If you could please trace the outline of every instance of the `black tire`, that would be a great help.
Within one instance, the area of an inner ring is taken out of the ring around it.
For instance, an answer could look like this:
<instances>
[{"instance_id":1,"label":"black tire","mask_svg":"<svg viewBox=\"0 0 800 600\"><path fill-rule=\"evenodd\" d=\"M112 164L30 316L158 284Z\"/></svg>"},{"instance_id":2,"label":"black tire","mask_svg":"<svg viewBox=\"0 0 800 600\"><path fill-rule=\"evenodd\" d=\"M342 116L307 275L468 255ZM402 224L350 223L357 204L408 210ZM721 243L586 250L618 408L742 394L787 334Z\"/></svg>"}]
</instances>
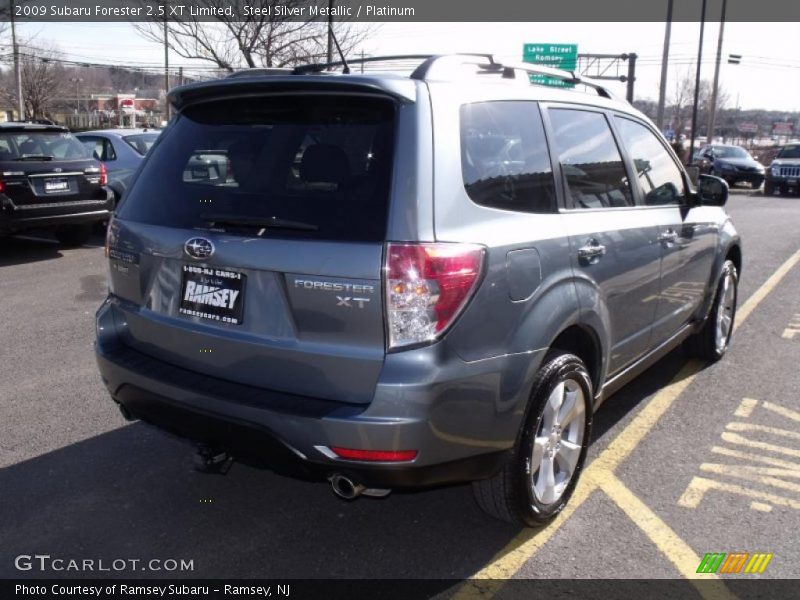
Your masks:
<instances>
[{"instance_id":1,"label":"black tire","mask_svg":"<svg viewBox=\"0 0 800 600\"><path fill-rule=\"evenodd\" d=\"M65 225L58 227L55 231L55 236L62 246L69 247L77 247L86 243L90 237L91 231L91 225L85 224L77 224L75 225Z\"/></svg>"},{"instance_id":2,"label":"black tire","mask_svg":"<svg viewBox=\"0 0 800 600\"><path fill-rule=\"evenodd\" d=\"M724 264L718 281L711 311L707 317L700 331L686 340L684 347L689 356L701 359L707 362L715 362L721 359L728 350L735 322L736 308L738 297L738 274L734 263L730 260L726 260ZM718 343L717 335L718 317L725 304L722 296L726 277L730 277L730 284L733 288L729 328L723 344Z\"/></svg>"},{"instance_id":3,"label":"black tire","mask_svg":"<svg viewBox=\"0 0 800 600\"><path fill-rule=\"evenodd\" d=\"M560 351L553 351L545 359L535 378L531 395L521 429L512 453L504 467L490 479L473 482L473 493L478 506L488 515L501 520L528 527L542 527L554 519L565 507L574 490L582 470L591 433L593 390L590 376L583 361L575 355ZM556 386L565 381L574 382L568 385L577 385L583 394L584 406L583 415L574 416L576 421L583 421L583 433L577 463L568 482L554 502L546 504L539 500L533 490L535 471L531 464L534 440L542 422L545 405Z\"/></svg>"},{"instance_id":4,"label":"black tire","mask_svg":"<svg viewBox=\"0 0 800 600\"><path fill-rule=\"evenodd\" d=\"M766 196L770 196L774 195L774 193L775 189L773 184L765 181L763 189L763 194Z\"/></svg>"}]
</instances>

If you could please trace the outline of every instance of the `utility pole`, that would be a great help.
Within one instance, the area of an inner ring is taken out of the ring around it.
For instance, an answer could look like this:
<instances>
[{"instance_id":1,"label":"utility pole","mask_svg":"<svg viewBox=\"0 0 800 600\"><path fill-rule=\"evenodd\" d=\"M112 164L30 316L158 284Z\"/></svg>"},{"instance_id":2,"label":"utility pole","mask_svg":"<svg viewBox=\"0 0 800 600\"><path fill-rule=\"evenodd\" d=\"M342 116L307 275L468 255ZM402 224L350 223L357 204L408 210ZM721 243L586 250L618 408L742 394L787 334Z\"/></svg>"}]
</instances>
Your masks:
<instances>
[{"instance_id":1,"label":"utility pole","mask_svg":"<svg viewBox=\"0 0 800 600\"><path fill-rule=\"evenodd\" d=\"M11 0L10 7L10 20L12 36L13 57L14 63L18 108L18 117L21 122L25 119L25 112L23 98L21 67L19 53L19 49L17 41L14 15L15 11L15 1Z\"/></svg>"},{"instance_id":2,"label":"utility pole","mask_svg":"<svg viewBox=\"0 0 800 600\"><path fill-rule=\"evenodd\" d=\"M178 72L178 77L179 85L183 85L184 84L183 67L179 65Z\"/></svg>"},{"instance_id":3,"label":"utility pole","mask_svg":"<svg viewBox=\"0 0 800 600\"><path fill-rule=\"evenodd\" d=\"M691 136L688 161L690 165L692 163L694 154L694 148L696 135L697 117L701 69L703 42L707 0L702 0L702 9L700 25L700 31L696 74L693 109L692 114L692 121Z\"/></svg>"},{"instance_id":4,"label":"utility pole","mask_svg":"<svg viewBox=\"0 0 800 600\"><path fill-rule=\"evenodd\" d=\"M661 74L657 115L657 126L662 132L664 128L664 118L668 72L669 53L670 45L672 20L673 6L674 0L668 0L667 15L665 29L664 45L662 57Z\"/></svg>"},{"instance_id":5,"label":"utility pole","mask_svg":"<svg viewBox=\"0 0 800 600\"><path fill-rule=\"evenodd\" d=\"M165 114L167 123L170 119L170 107L167 95L169 91L169 56L168 35L168 31L167 8L168 2L165 0L164 7L165 5L164 22L164 75L165 97Z\"/></svg>"},{"instance_id":6,"label":"utility pole","mask_svg":"<svg viewBox=\"0 0 800 600\"><path fill-rule=\"evenodd\" d=\"M726 8L727 0L723 0L722 3L721 15L716 58L715 69L709 113L708 128L708 132L709 144L713 141L715 127L716 111L716 107L718 95L718 87L721 58L726 12Z\"/></svg>"},{"instance_id":7,"label":"utility pole","mask_svg":"<svg viewBox=\"0 0 800 600\"><path fill-rule=\"evenodd\" d=\"M328 25L327 48L327 63L333 63L333 16L334 0L328 0Z\"/></svg>"},{"instance_id":8,"label":"utility pole","mask_svg":"<svg viewBox=\"0 0 800 600\"><path fill-rule=\"evenodd\" d=\"M628 66L627 83L626 98L628 102L632 104L634 99L635 68L636 62L638 56L635 52L628 54Z\"/></svg>"}]
</instances>

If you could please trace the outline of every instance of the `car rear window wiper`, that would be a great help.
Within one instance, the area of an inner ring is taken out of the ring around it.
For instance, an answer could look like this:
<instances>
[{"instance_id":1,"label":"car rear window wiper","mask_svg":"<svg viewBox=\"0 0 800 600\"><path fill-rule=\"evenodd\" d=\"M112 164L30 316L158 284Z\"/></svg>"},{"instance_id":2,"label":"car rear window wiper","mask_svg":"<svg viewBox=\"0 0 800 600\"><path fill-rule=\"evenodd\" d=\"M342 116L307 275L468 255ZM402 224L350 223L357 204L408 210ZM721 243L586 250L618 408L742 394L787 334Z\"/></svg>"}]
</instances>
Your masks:
<instances>
[{"instance_id":1,"label":"car rear window wiper","mask_svg":"<svg viewBox=\"0 0 800 600\"><path fill-rule=\"evenodd\" d=\"M201 219L212 226L223 226L227 225L240 226L247 226L265 229L278 229L304 231L318 231L320 227L312 224L284 219L277 217L252 217L232 215L216 214L209 214L205 213L200 215Z\"/></svg>"},{"instance_id":2,"label":"car rear window wiper","mask_svg":"<svg viewBox=\"0 0 800 600\"><path fill-rule=\"evenodd\" d=\"M40 160L53 160L54 156L50 155L36 154L27 154L29 155L24 155L13 160L17 161Z\"/></svg>"}]
</instances>

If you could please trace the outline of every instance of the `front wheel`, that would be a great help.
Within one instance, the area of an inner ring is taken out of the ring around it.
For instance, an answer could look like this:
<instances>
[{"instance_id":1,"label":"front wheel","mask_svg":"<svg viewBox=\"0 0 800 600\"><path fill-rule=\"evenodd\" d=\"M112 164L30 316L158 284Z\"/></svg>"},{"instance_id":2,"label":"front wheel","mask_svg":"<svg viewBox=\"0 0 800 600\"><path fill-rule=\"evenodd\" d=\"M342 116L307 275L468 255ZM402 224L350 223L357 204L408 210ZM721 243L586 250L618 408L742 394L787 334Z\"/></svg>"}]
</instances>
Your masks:
<instances>
[{"instance_id":1,"label":"front wheel","mask_svg":"<svg viewBox=\"0 0 800 600\"><path fill-rule=\"evenodd\" d=\"M712 309L701 330L686 341L686 348L691 355L709 362L715 362L722 358L728 349L733 331L736 310L738 290L738 275L734 263L730 260L725 260L719 280Z\"/></svg>"},{"instance_id":2,"label":"front wheel","mask_svg":"<svg viewBox=\"0 0 800 600\"><path fill-rule=\"evenodd\" d=\"M481 509L492 517L529 527L541 527L553 520L563 509L573 492L585 460L592 420L592 383L585 365L578 356L557 350L547 356L535 379L531 396L522 427L511 457L501 471L491 478L473 483L474 496Z\"/></svg>"}]
</instances>

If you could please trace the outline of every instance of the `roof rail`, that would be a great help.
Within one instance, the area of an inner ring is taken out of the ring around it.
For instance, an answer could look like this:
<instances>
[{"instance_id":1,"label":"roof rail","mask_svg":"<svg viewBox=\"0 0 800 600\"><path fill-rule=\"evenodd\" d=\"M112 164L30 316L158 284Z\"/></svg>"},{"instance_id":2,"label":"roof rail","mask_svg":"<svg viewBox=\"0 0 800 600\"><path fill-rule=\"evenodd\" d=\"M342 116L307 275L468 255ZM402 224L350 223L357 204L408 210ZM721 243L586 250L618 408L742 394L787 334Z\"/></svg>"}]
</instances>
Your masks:
<instances>
[{"instance_id":1,"label":"roof rail","mask_svg":"<svg viewBox=\"0 0 800 600\"><path fill-rule=\"evenodd\" d=\"M411 78L424 81L434 79L435 67L444 67L446 62L458 61L458 65L473 65L479 69L478 74L498 74L507 79L516 79L516 71L547 76L567 83L584 85L594 89L600 96L611 99L620 99L608 87L594 79L583 76L576 72L557 69L532 63L518 62L499 62L492 54L478 53L457 53L455 54L416 54L377 56L349 59L347 65L386 62L396 60L423 60L410 75ZM348 66L342 61L332 61L334 62L301 65L294 68L290 73L298 75L323 72L328 69ZM236 73L230 76L241 76L245 71Z\"/></svg>"},{"instance_id":2,"label":"roof rail","mask_svg":"<svg viewBox=\"0 0 800 600\"><path fill-rule=\"evenodd\" d=\"M596 80L582 75L573 71L568 71L531 63L517 62L502 64L504 78L515 78L515 71L519 70L529 74L536 74L543 75L569 83L584 85L594 89L601 96L611 99L620 99L603 84Z\"/></svg>"}]
</instances>

